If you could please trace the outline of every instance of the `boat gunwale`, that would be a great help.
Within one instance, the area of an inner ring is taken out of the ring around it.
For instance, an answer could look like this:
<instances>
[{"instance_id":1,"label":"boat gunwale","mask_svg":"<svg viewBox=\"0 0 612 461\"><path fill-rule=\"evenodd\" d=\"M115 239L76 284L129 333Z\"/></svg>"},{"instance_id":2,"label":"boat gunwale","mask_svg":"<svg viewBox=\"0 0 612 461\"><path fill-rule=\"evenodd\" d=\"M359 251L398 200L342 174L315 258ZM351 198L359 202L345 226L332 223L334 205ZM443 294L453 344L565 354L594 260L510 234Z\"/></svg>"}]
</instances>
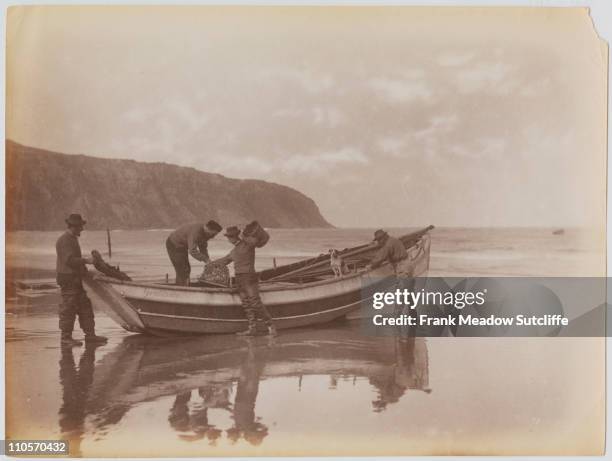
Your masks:
<instances>
[{"instance_id":1,"label":"boat gunwale","mask_svg":"<svg viewBox=\"0 0 612 461\"><path fill-rule=\"evenodd\" d=\"M181 286L170 284L130 281L123 281L101 275L95 274L94 279L100 282L115 285L122 285L146 288L152 288L182 292L197 293L225 293L232 294L237 292L237 288L233 287L222 288ZM265 282L260 282L260 292L283 291L293 291L299 289L331 284L350 279L361 277L378 269L377 268L369 271L363 271L325 280L303 283L296 283L295 285L271 286L274 282L267 283ZM389 263L385 263L379 267L386 267Z\"/></svg>"}]
</instances>

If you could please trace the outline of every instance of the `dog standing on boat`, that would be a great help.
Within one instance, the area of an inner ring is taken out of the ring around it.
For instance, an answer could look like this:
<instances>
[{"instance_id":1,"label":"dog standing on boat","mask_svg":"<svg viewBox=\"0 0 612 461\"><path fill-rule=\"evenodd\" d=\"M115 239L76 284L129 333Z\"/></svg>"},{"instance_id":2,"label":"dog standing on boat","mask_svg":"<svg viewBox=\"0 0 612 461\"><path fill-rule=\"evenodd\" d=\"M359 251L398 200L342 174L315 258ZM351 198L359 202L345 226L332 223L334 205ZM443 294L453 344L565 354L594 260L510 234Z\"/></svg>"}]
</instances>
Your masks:
<instances>
[{"instance_id":1,"label":"dog standing on boat","mask_svg":"<svg viewBox=\"0 0 612 461\"><path fill-rule=\"evenodd\" d=\"M330 259L330 265L336 278L343 276L343 267L344 263L341 256L339 255L338 251L334 249L329 249Z\"/></svg>"}]
</instances>

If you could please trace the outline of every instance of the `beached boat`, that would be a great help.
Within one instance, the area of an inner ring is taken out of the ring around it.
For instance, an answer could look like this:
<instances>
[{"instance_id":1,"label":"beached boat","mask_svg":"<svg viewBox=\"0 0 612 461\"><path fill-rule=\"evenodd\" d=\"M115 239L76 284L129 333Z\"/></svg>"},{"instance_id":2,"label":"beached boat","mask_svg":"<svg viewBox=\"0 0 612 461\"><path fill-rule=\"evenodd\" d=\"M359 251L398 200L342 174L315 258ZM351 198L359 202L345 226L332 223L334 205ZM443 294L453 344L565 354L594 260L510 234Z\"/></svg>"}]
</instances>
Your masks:
<instances>
[{"instance_id":1,"label":"beached boat","mask_svg":"<svg viewBox=\"0 0 612 461\"><path fill-rule=\"evenodd\" d=\"M180 333L230 333L245 330L247 323L236 288L215 286L204 282L186 287L173 285L166 282L159 283L127 281L97 274L85 280L85 286L94 305L103 309L119 324L128 331L157 334ZM334 277L327 254L259 272L261 297L279 329L307 326L327 322L358 311L373 287L392 283L393 268L387 263L371 271L364 269L377 250L375 242L348 248L338 252L347 267L346 273L339 277ZM400 237L408 252L413 275L418 278L426 275L429 265L430 241L429 231L434 227L430 226Z\"/></svg>"}]
</instances>

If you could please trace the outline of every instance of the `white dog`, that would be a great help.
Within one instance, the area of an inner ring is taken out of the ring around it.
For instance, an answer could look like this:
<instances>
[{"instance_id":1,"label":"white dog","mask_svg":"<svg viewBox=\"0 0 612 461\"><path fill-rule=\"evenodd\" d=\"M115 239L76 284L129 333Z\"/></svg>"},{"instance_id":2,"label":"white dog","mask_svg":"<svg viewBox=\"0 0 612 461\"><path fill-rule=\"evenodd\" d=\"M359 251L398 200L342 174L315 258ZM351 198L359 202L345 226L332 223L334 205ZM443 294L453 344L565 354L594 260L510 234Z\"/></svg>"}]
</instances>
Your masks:
<instances>
[{"instance_id":1,"label":"white dog","mask_svg":"<svg viewBox=\"0 0 612 461\"><path fill-rule=\"evenodd\" d=\"M342 259L338 252L334 249L329 249L330 259L330 265L333 271L336 278L343 276L343 266L344 264Z\"/></svg>"}]
</instances>

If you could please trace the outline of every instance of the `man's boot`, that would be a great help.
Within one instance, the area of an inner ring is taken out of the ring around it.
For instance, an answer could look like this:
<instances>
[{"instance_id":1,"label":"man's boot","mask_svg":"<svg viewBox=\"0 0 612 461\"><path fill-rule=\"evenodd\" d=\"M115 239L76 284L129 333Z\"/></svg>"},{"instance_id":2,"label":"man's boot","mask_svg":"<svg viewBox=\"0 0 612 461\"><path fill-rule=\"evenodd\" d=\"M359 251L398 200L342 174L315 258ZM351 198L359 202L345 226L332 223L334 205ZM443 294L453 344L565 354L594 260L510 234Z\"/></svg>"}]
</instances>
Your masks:
<instances>
[{"instance_id":1,"label":"man's boot","mask_svg":"<svg viewBox=\"0 0 612 461\"><path fill-rule=\"evenodd\" d=\"M107 338L103 336L99 336L92 332L93 333L86 333L85 336L85 341L86 343L95 344L105 344L108 340Z\"/></svg>"},{"instance_id":2,"label":"man's boot","mask_svg":"<svg viewBox=\"0 0 612 461\"><path fill-rule=\"evenodd\" d=\"M62 333L61 338L61 346L66 347L82 346L83 342L72 338L72 334Z\"/></svg>"},{"instance_id":3,"label":"man's boot","mask_svg":"<svg viewBox=\"0 0 612 461\"><path fill-rule=\"evenodd\" d=\"M255 326L249 325L249 327L247 329L236 333L237 336L258 336L258 334L257 330Z\"/></svg>"},{"instance_id":4,"label":"man's boot","mask_svg":"<svg viewBox=\"0 0 612 461\"><path fill-rule=\"evenodd\" d=\"M255 319L254 316L250 315L252 313L248 312L247 313L248 325L247 329L236 333L237 336L256 336L260 335L260 334L257 329L257 324Z\"/></svg>"},{"instance_id":5,"label":"man's boot","mask_svg":"<svg viewBox=\"0 0 612 461\"><path fill-rule=\"evenodd\" d=\"M249 307L245 308L245 313L248 322L248 326L246 330L235 333L239 336L257 336L258 334L257 327L257 323L255 314L255 310Z\"/></svg>"}]
</instances>

